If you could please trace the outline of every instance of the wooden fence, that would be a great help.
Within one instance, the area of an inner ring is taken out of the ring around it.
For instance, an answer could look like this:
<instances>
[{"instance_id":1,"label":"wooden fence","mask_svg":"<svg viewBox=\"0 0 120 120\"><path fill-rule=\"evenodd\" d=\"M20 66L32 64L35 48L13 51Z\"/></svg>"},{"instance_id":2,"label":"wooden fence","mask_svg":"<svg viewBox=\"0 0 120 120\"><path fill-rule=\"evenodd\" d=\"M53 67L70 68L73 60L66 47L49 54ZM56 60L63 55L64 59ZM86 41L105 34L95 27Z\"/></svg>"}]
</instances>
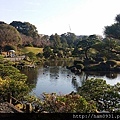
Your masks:
<instances>
[{"instance_id":1,"label":"wooden fence","mask_svg":"<svg viewBox=\"0 0 120 120\"><path fill-rule=\"evenodd\" d=\"M14 101L22 105L23 107L23 103L15 98L13 97L12 97L11 93L8 93L7 97L7 101L9 104L13 104L13 100ZM25 106L24 110L25 108L25 111L23 112L27 113L31 113L32 111L32 107L31 103L27 103Z\"/></svg>"},{"instance_id":2,"label":"wooden fence","mask_svg":"<svg viewBox=\"0 0 120 120\"><path fill-rule=\"evenodd\" d=\"M25 57L25 55L21 56L13 57L7 57L3 59L8 60L9 60L13 62L18 61L20 61L24 59Z\"/></svg>"}]
</instances>

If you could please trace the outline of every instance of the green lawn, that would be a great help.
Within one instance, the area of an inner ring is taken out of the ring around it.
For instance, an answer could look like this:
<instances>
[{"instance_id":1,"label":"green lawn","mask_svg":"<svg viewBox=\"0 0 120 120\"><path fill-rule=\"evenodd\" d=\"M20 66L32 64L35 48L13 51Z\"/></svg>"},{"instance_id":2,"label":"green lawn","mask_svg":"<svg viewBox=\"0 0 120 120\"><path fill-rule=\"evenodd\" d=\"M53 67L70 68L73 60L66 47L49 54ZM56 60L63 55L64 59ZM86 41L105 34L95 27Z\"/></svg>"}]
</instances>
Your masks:
<instances>
[{"instance_id":1,"label":"green lawn","mask_svg":"<svg viewBox=\"0 0 120 120\"><path fill-rule=\"evenodd\" d=\"M22 49L21 52L23 53L27 53L32 52L36 54L41 53L43 53L43 48L31 47L26 47Z\"/></svg>"}]
</instances>

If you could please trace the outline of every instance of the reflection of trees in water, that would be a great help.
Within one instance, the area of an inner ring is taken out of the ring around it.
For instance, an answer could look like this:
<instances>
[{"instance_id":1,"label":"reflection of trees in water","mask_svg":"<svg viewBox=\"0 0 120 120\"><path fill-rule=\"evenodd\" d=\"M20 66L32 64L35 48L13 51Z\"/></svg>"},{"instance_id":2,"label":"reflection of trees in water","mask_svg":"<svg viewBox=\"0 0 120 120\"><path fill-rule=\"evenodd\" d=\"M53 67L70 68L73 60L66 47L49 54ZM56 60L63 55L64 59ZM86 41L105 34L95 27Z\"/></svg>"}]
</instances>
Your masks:
<instances>
[{"instance_id":1,"label":"reflection of trees in water","mask_svg":"<svg viewBox=\"0 0 120 120\"><path fill-rule=\"evenodd\" d=\"M50 74L59 74L59 67L50 67L49 72L50 70Z\"/></svg>"},{"instance_id":2,"label":"reflection of trees in water","mask_svg":"<svg viewBox=\"0 0 120 120\"><path fill-rule=\"evenodd\" d=\"M110 73L106 73L106 77L110 79L114 79L117 78L117 73L113 72L108 72Z\"/></svg>"},{"instance_id":3,"label":"reflection of trees in water","mask_svg":"<svg viewBox=\"0 0 120 120\"><path fill-rule=\"evenodd\" d=\"M105 76L106 74L106 72L102 71L104 72L99 71L95 72L97 71L86 71L85 74L89 76L89 75L94 76Z\"/></svg>"},{"instance_id":4,"label":"reflection of trees in water","mask_svg":"<svg viewBox=\"0 0 120 120\"><path fill-rule=\"evenodd\" d=\"M89 75L85 74L85 72L82 72L79 74L80 80L79 82L76 78L76 80L74 79L72 79L72 83L74 87L76 90L81 86L82 86L85 81L87 80L88 76Z\"/></svg>"},{"instance_id":5,"label":"reflection of trees in water","mask_svg":"<svg viewBox=\"0 0 120 120\"><path fill-rule=\"evenodd\" d=\"M84 82L88 79L88 75L86 74L84 73L86 72L81 72L81 74L79 75L81 82L82 86Z\"/></svg>"},{"instance_id":6,"label":"reflection of trees in water","mask_svg":"<svg viewBox=\"0 0 120 120\"><path fill-rule=\"evenodd\" d=\"M44 72L45 75L49 75L50 76L50 80L54 81L59 80L57 79L61 77L57 75L60 75L64 73L66 75L70 75L70 73L72 77L72 74L71 73L68 69L67 71L64 66L70 66L74 63L70 61L47 61L49 62L45 62L41 68L41 66L35 69L23 69L21 72L28 76L28 81L30 84L34 84L36 87L38 75L41 74L41 76ZM86 72L82 72L79 74L76 75L79 76L80 80L76 79L78 80L72 80L72 84L76 90L87 80L89 75L94 77L101 76L105 76L110 79L110 78L113 79L117 77L117 73L113 72L90 72L92 71L88 72L88 71ZM47 65L47 67L44 67L44 65ZM69 78L71 79L73 78ZM63 67L60 67L61 66Z\"/></svg>"},{"instance_id":7,"label":"reflection of trees in water","mask_svg":"<svg viewBox=\"0 0 120 120\"><path fill-rule=\"evenodd\" d=\"M30 84L34 84L36 87L38 74L38 69L37 68L35 69L25 69L21 70L21 73L25 74L28 78L27 82Z\"/></svg>"},{"instance_id":8,"label":"reflection of trees in water","mask_svg":"<svg viewBox=\"0 0 120 120\"><path fill-rule=\"evenodd\" d=\"M90 72L86 71L88 72L83 72L79 74L81 85L83 85L86 80L87 80L89 75L94 77L101 76L105 76L110 79L114 79L117 78L117 73L113 72L92 72L94 71ZM74 87L76 90L80 87L79 82L79 81L72 79L72 83Z\"/></svg>"},{"instance_id":9,"label":"reflection of trees in water","mask_svg":"<svg viewBox=\"0 0 120 120\"><path fill-rule=\"evenodd\" d=\"M57 67L60 66L64 67L69 66L73 64L73 61L69 61L59 60L49 60L51 61L46 61L44 62L44 66L47 66L49 68L46 68L46 69L50 68L49 69L50 78L51 80L55 80L56 79L57 80L59 76L58 76L60 72L61 68ZM48 66L52 66L50 67ZM62 70L62 72L63 72L63 71Z\"/></svg>"},{"instance_id":10,"label":"reflection of trees in water","mask_svg":"<svg viewBox=\"0 0 120 120\"><path fill-rule=\"evenodd\" d=\"M72 79L72 84L76 90L80 87L79 86L77 80Z\"/></svg>"},{"instance_id":11,"label":"reflection of trees in water","mask_svg":"<svg viewBox=\"0 0 120 120\"><path fill-rule=\"evenodd\" d=\"M50 79L53 80L56 78L56 80L59 76L58 77L59 73L59 67L50 67L49 71L50 75Z\"/></svg>"},{"instance_id":12,"label":"reflection of trees in water","mask_svg":"<svg viewBox=\"0 0 120 120\"><path fill-rule=\"evenodd\" d=\"M45 60L44 65L53 66L72 66L73 65L73 61L69 61L59 60L49 60L51 61L46 61Z\"/></svg>"},{"instance_id":13,"label":"reflection of trees in water","mask_svg":"<svg viewBox=\"0 0 120 120\"><path fill-rule=\"evenodd\" d=\"M110 71L109 72L103 71L104 72L99 71L95 72L91 71L93 72L87 72L89 71L86 72L85 71L86 75L90 76L88 75L95 76L105 76L110 79L114 79L118 77L117 76L118 73Z\"/></svg>"},{"instance_id":14,"label":"reflection of trees in water","mask_svg":"<svg viewBox=\"0 0 120 120\"><path fill-rule=\"evenodd\" d=\"M60 72L59 67L56 66L65 66L69 65L73 63L73 61L69 61L55 60L54 61L52 60L50 61L45 61L43 65L36 67L38 68L32 69L25 69L21 70L21 73L25 74L28 78L28 83L33 84L36 86L37 82L38 75L40 74L40 71L42 75L44 72L45 74L49 74L52 81L53 78L54 80L57 79L59 72ZM40 68L43 67L43 71L41 71L38 69ZM43 66L48 66L48 68L47 68ZM49 66L53 66L54 67L49 67Z\"/></svg>"}]
</instances>

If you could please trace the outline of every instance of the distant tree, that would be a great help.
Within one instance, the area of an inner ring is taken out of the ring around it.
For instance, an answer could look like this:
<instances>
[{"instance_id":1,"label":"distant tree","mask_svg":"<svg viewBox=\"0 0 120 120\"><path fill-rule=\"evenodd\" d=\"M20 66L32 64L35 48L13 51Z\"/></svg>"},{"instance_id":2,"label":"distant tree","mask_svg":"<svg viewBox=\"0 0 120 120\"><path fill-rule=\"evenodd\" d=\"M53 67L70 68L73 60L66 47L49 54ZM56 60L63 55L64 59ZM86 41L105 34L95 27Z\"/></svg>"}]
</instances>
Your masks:
<instances>
[{"instance_id":1,"label":"distant tree","mask_svg":"<svg viewBox=\"0 0 120 120\"><path fill-rule=\"evenodd\" d=\"M60 36L56 33L55 35L51 35L49 41L50 39L51 44L52 42L53 48L55 48L56 49L61 47L61 45Z\"/></svg>"},{"instance_id":2,"label":"distant tree","mask_svg":"<svg viewBox=\"0 0 120 120\"><path fill-rule=\"evenodd\" d=\"M118 14L115 19L116 22L110 26L106 26L104 32L105 36L108 37L112 37L116 39L119 39L120 41L120 14Z\"/></svg>"},{"instance_id":3,"label":"distant tree","mask_svg":"<svg viewBox=\"0 0 120 120\"><path fill-rule=\"evenodd\" d=\"M0 24L0 44L3 48L5 45L9 45L16 46L21 43L21 37L19 33L13 26L6 24Z\"/></svg>"},{"instance_id":4,"label":"distant tree","mask_svg":"<svg viewBox=\"0 0 120 120\"><path fill-rule=\"evenodd\" d=\"M103 40L105 48L104 46L104 48L107 53L106 52L106 56L110 59L114 59L112 58L117 59L120 57L120 46L119 48L120 44L120 43L118 39L110 38L111 37L107 38L106 38Z\"/></svg>"},{"instance_id":5,"label":"distant tree","mask_svg":"<svg viewBox=\"0 0 120 120\"><path fill-rule=\"evenodd\" d=\"M49 40L50 36L46 35L43 35L41 38L41 44L42 46L40 47L51 46L51 44Z\"/></svg>"},{"instance_id":6,"label":"distant tree","mask_svg":"<svg viewBox=\"0 0 120 120\"><path fill-rule=\"evenodd\" d=\"M61 34L60 38L62 46L62 48L66 49L68 46L66 36L66 34Z\"/></svg>"},{"instance_id":7,"label":"distant tree","mask_svg":"<svg viewBox=\"0 0 120 120\"><path fill-rule=\"evenodd\" d=\"M3 21L0 21L0 24L7 24Z\"/></svg>"},{"instance_id":8,"label":"distant tree","mask_svg":"<svg viewBox=\"0 0 120 120\"><path fill-rule=\"evenodd\" d=\"M49 40L49 36L47 35L38 35L40 36L35 42L38 47L43 47L44 48L46 46L50 46L51 44Z\"/></svg>"},{"instance_id":9,"label":"distant tree","mask_svg":"<svg viewBox=\"0 0 120 120\"><path fill-rule=\"evenodd\" d=\"M23 47L25 46L29 46L33 43L34 39L32 37L24 35L25 34L20 34L20 35L22 39L22 43Z\"/></svg>"},{"instance_id":10,"label":"distant tree","mask_svg":"<svg viewBox=\"0 0 120 120\"><path fill-rule=\"evenodd\" d=\"M118 14L115 19L117 23L120 23L120 14Z\"/></svg>"},{"instance_id":11,"label":"distant tree","mask_svg":"<svg viewBox=\"0 0 120 120\"><path fill-rule=\"evenodd\" d=\"M14 22L10 23L10 25L14 27L21 33L27 36L29 36L33 38L37 38L39 36L38 33L37 28L33 25L28 22L12 21Z\"/></svg>"},{"instance_id":12,"label":"distant tree","mask_svg":"<svg viewBox=\"0 0 120 120\"><path fill-rule=\"evenodd\" d=\"M49 36L47 35L43 35L41 38L41 40L45 40L48 41L49 40Z\"/></svg>"},{"instance_id":13,"label":"distant tree","mask_svg":"<svg viewBox=\"0 0 120 120\"><path fill-rule=\"evenodd\" d=\"M49 58L53 53L50 47L48 46L46 46L43 50L43 55L45 58Z\"/></svg>"},{"instance_id":14,"label":"distant tree","mask_svg":"<svg viewBox=\"0 0 120 120\"><path fill-rule=\"evenodd\" d=\"M88 52L90 49L91 48L96 44L101 41L97 36L98 35L91 35L87 37L88 38L82 39L82 40L78 42L77 49L74 50L81 49L79 50L81 51L77 50L80 52L78 53L84 54L86 59L89 59L88 54Z\"/></svg>"},{"instance_id":15,"label":"distant tree","mask_svg":"<svg viewBox=\"0 0 120 120\"><path fill-rule=\"evenodd\" d=\"M67 45L68 43L69 47L74 47L74 43L76 39L77 39L75 34L70 32L67 32L66 35Z\"/></svg>"},{"instance_id":16,"label":"distant tree","mask_svg":"<svg viewBox=\"0 0 120 120\"><path fill-rule=\"evenodd\" d=\"M112 58L117 59L119 58L120 50L120 46L119 48L120 44L119 40L109 37L107 37L105 38L100 42L97 43L92 46L94 49L98 51L97 54L97 56L95 57L101 56L102 57L106 57L108 59L114 59Z\"/></svg>"}]
</instances>

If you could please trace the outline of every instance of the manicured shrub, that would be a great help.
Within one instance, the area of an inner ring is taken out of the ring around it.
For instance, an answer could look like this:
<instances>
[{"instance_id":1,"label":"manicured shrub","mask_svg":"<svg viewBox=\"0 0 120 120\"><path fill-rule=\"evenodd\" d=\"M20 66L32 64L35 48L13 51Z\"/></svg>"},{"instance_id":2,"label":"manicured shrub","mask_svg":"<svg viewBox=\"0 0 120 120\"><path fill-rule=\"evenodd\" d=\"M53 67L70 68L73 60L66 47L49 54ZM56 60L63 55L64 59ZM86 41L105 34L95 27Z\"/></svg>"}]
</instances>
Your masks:
<instances>
[{"instance_id":1,"label":"manicured shrub","mask_svg":"<svg viewBox=\"0 0 120 120\"><path fill-rule=\"evenodd\" d=\"M82 64L77 64L76 67L78 69L84 69L84 65Z\"/></svg>"},{"instance_id":2,"label":"manicured shrub","mask_svg":"<svg viewBox=\"0 0 120 120\"><path fill-rule=\"evenodd\" d=\"M40 58L43 58L43 54L42 53L38 53L36 56Z\"/></svg>"},{"instance_id":3,"label":"manicured shrub","mask_svg":"<svg viewBox=\"0 0 120 120\"><path fill-rule=\"evenodd\" d=\"M94 61L101 62L106 60L106 58L104 57L98 57L94 59L96 60Z\"/></svg>"},{"instance_id":4,"label":"manicured shrub","mask_svg":"<svg viewBox=\"0 0 120 120\"><path fill-rule=\"evenodd\" d=\"M108 60L107 62L106 60L106 65L110 67L115 67L117 64L118 63L114 60Z\"/></svg>"},{"instance_id":5,"label":"manicured shrub","mask_svg":"<svg viewBox=\"0 0 120 120\"><path fill-rule=\"evenodd\" d=\"M88 60L89 64L95 64L96 63L95 60L89 60L89 62Z\"/></svg>"},{"instance_id":6,"label":"manicured shrub","mask_svg":"<svg viewBox=\"0 0 120 120\"><path fill-rule=\"evenodd\" d=\"M103 71L103 68L99 66L101 65L98 64L97 65L87 66L84 68L84 70L89 71Z\"/></svg>"},{"instance_id":7,"label":"manicured shrub","mask_svg":"<svg viewBox=\"0 0 120 120\"><path fill-rule=\"evenodd\" d=\"M83 61L81 60L75 60L74 63L75 67L77 64L83 64Z\"/></svg>"},{"instance_id":8,"label":"manicured shrub","mask_svg":"<svg viewBox=\"0 0 120 120\"><path fill-rule=\"evenodd\" d=\"M105 69L106 69L106 63L105 62L101 62L99 65L100 68Z\"/></svg>"},{"instance_id":9,"label":"manicured shrub","mask_svg":"<svg viewBox=\"0 0 120 120\"><path fill-rule=\"evenodd\" d=\"M31 52L30 52L26 54L30 59L31 60L36 60L36 56L35 53Z\"/></svg>"}]
</instances>

